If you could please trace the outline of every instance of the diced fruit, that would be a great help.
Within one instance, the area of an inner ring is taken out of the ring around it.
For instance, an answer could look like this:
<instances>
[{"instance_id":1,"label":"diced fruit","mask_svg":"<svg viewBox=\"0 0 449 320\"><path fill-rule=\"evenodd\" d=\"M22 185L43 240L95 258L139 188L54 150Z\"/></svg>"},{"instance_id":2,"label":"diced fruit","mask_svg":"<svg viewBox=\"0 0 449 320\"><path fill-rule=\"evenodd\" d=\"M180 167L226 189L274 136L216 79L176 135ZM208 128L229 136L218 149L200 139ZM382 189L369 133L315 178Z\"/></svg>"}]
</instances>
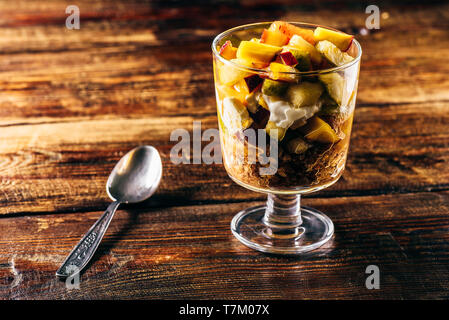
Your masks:
<instances>
[{"instance_id":1,"label":"diced fruit","mask_svg":"<svg viewBox=\"0 0 449 320\"><path fill-rule=\"evenodd\" d=\"M255 113L257 112L258 106L258 100L260 93L259 91L253 91L253 92L247 95L246 95L244 103L249 111L254 114Z\"/></svg>"},{"instance_id":2,"label":"diced fruit","mask_svg":"<svg viewBox=\"0 0 449 320\"><path fill-rule=\"evenodd\" d=\"M310 55L307 50L301 49L286 47L284 47L283 52L281 52L280 56L286 52L290 52L293 56L297 62L296 66L294 67L300 71L309 71L312 69L311 58L310 60Z\"/></svg>"},{"instance_id":3,"label":"diced fruit","mask_svg":"<svg viewBox=\"0 0 449 320\"><path fill-rule=\"evenodd\" d=\"M286 65L294 67L298 64L298 62L297 60L291 52L287 50L280 53L280 55L279 55L282 62Z\"/></svg>"},{"instance_id":4,"label":"diced fruit","mask_svg":"<svg viewBox=\"0 0 449 320\"><path fill-rule=\"evenodd\" d=\"M263 43L269 44L275 46L282 46L287 44L289 40L289 37L288 37L284 34L282 32L276 31L264 30L261 37L260 42Z\"/></svg>"},{"instance_id":5,"label":"diced fruit","mask_svg":"<svg viewBox=\"0 0 449 320\"><path fill-rule=\"evenodd\" d=\"M233 88L238 92L245 96L249 94L250 93L248 89L248 87L244 79L239 80L236 84L234 84Z\"/></svg>"},{"instance_id":6,"label":"diced fruit","mask_svg":"<svg viewBox=\"0 0 449 320\"><path fill-rule=\"evenodd\" d=\"M315 40L314 33L312 30L303 28L281 21L277 21L273 22L268 30L273 31L277 31L281 32L287 36L288 38L292 38L294 35L298 35L302 37L311 44L315 45L316 41Z\"/></svg>"},{"instance_id":7,"label":"diced fruit","mask_svg":"<svg viewBox=\"0 0 449 320\"><path fill-rule=\"evenodd\" d=\"M300 154L301 154L307 151L310 146L309 144L300 137L298 137L289 141L286 146L288 151L291 153Z\"/></svg>"},{"instance_id":8,"label":"diced fruit","mask_svg":"<svg viewBox=\"0 0 449 320\"><path fill-rule=\"evenodd\" d=\"M290 40L288 44L288 47L297 48L295 49L300 49L308 53L309 53L311 59L314 63L318 65L320 64L322 59L321 55L317 50L315 47L305 40L300 36L296 35L294 35Z\"/></svg>"},{"instance_id":9,"label":"diced fruit","mask_svg":"<svg viewBox=\"0 0 449 320\"><path fill-rule=\"evenodd\" d=\"M281 82L268 79L265 79L262 86L262 90L263 94L270 96L280 96L284 94L288 87L288 84L284 82Z\"/></svg>"},{"instance_id":10,"label":"diced fruit","mask_svg":"<svg viewBox=\"0 0 449 320\"><path fill-rule=\"evenodd\" d=\"M321 115L331 115L336 114L339 110L339 106L335 101L335 100L331 98L328 92L324 92L320 99L322 101L322 105L321 109L319 113Z\"/></svg>"},{"instance_id":11,"label":"diced fruit","mask_svg":"<svg viewBox=\"0 0 449 320\"><path fill-rule=\"evenodd\" d=\"M267 104L262 95L260 95L258 102L259 105L263 108L269 111L269 108Z\"/></svg>"},{"instance_id":12,"label":"diced fruit","mask_svg":"<svg viewBox=\"0 0 449 320\"><path fill-rule=\"evenodd\" d=\"M273 62L269 65L270 74L270 78L274 80L278 80L283 81L296 83L300 80L300 76L295 68L284 64Z\"/></svg>"},{"instance_id":13,"label":"diced fruit","mask_svg":"<svg viewBox=\"0 0 449 320\"><path fill-rule=\"evenodd\" d=\"M254 74L244 78L246 84L249 92L251 93L252 92L255 90L262 84L263 80L262 78L255 74Z\"/></svg>"},{"instance_id":14,"label":"diced fruit","mask_svg":"<svg viewBox=\"0 0 449 320\"><path fill-rule=\"evenodd\" d=\"M329 124L317 116L315 116L308 120L306 125L300 128L304 135L307 140L314 141L322 143L334 143L340 140L336 133Z\"/></svg>"},{"instance_id":15,"label":"diced fruit","mask_svg":"<svg viewBox=\"0 0 449 320\"><path fill-rule=\"evenodd\" d=\"M239 68L231 66L232 65L226 65L219 61L218 60L217 65L219 78L221 83L227 85L232 85L246 77L252 74L243 70ZM230 60L237 64L243 64L237 59Z\"/></svg>"},{"instance_id":16,"label":"diced fruit","mask_svg":"<svg viewBox=\"0 0 449 320\"><path fill-rule=\"evenodd\" d=\"M268 122L265 128L266 132L274 139L281 141L284 137L287 130L286 128L278 127L275 122L269 121Z\"/></svg>"},{"instance_id":17,"label":"diced fruit","mask_svg":"<svg viewBox=\"0 0 449 320\"><path fill-rule=\"evenodd\" d=\"M283 49L280 47L274 46L267 44L255 42L247 41L242 41L239 46L236 55L238 59L244 60L252 63L261 67L266 66L274 59L275 55Z\"/></svg>"},{"instance_id":18,"label":"diced fruit","mask_svg":"<svg viewBox=\"0 0 449 320\"><path fill-rule=\"evenodd\" d=\"M259 107L256 112L252 115L252 117L254 121L251 127L255 129L261 129L265 128L269 118L270 114L271 113L267 110Z\"/></svg>"},{"instance_id":19,"label":"diced fruit","mask_svg":"<svg viewBox=\"0 0 449 320\"><path fill-rule=\"evenodd\" d=\"M288 88L287 92L287 96L289 101L293 107L298 108L311 105L315 105L320 97L324 90L323 86L318 82L312 83L314 82L303 82L296 85L292 85Z\"/></svg>"},{"instance_id":20,"label":"diced fruit","mask_svg":"<svg viewBox=\"0 0 449 320\"><path fill-rule=\"evenodd\" d=\"M345 51L349 48L352 43L354 36L341 32L323 28L321 27L317 27L314 32L314 36L317 42L318 41L327 40L337 46L340 50Z\"/></svg>"},{"instance_id":21,"label":"diced fruit","mask_svg":"<svg viewBox=\"0 0 449 320\"><path fill-rule=\"evenodd\" d=\"M234 97L241 101L244 101L246 96L246 94L238 91L233 87L235 86L217 85L216 88L218 96L220 100L224 99L226 97Z\"/></svg>"},{"instance_id":22,"label":"diced fruit","mask_svg":"<svg viewBox=\"0 0 449 320\"><path fill-rule=\"evenodd\" d=\"M219 54L226 59L229 60L235 59L236 57L237 48L233 47L231 41L227 40L220 49Z\"/></svg>"},{"instance_id":23,"label":"diced fruit","mask_svg":"<svg viewBox=\"0 0 449 320\"><path fill-rule=\"evenodd\" d=\"M234 133L239 130L242 130L247 128L251 125L253 121L248 112L247 108L238 99L231 97L232 98L226 97L228 98L223 99L223 107L222 120L227 129L232 133Z\"/></svg>"},{"instance_id":24,"label":"diced fruit","mask_svg":"<svg viewBox=\"0 0 449 320\"><path fill-rule=\"evenodd\" d=\"M330 73L319 75L319 79L324 83L327 90L327 91L332 99L334 99L337 104L341 106L342 104L343 96L345 88L345 81L343 77L337 73L333 72L331 73Z\"/></svg>"},{"instance_id":25,"label":"diced fruit","mask_svg":"<svg viewBox=\"0 0 449 320\"><path fill-rule=\"evenodd\" d=\"M324 55L327 59L335 65L340 66L345 64L351 62L354 58L347 54L348 53L343 52L336 46L332 43L326 40L317 43L316 48L320 53Z\"/></svg>"}]
</instances>

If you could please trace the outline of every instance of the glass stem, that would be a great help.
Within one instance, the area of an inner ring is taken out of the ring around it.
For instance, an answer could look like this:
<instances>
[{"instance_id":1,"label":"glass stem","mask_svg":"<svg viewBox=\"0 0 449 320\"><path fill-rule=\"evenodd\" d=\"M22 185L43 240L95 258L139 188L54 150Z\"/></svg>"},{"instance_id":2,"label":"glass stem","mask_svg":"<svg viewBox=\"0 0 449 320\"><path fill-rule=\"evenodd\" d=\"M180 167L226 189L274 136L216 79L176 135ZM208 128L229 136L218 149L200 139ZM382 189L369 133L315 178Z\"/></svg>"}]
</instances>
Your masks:
<instances>
[{"instance_id":1,"label":"glass stem","mask_svg":"<svg viewBox=\"0 0 449 320\"><path fill-rule=\"evenodd\" d=\"M302 223L300 204L300 195L282 195L268 194L267 206L263 220L264 224L271 230L271 234L276 234L283 235L283 237L290 235L294 236L298 235L298 229Z\"/></svg>"}]
</instances>

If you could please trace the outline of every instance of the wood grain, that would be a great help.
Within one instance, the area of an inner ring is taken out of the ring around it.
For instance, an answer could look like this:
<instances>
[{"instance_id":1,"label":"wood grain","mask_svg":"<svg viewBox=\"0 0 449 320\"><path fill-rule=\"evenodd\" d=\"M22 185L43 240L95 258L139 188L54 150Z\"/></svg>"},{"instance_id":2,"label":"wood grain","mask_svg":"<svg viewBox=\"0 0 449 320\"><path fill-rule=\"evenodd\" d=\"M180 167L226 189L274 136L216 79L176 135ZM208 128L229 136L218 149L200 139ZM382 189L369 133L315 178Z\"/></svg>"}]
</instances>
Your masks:
<instances>
[{"instance_id":1,"label":"wood grain","mask_svg":"<svg viewBox=\"0 0 449 320\"><path fill-rule=\"evenodd\" d=\"M421 2L417 1L377 1L382 13L381 28L362 35L366 17L365 7L373 1L353 1L261 0L192 2L85 0L75 1L81 12L81 30L67 30L65 9L72 1L0 1L0 299L348 299L449 299L448 214L449 188L449 67L445 60L449 53L449 4L444 1ZM175 165L168 160L175 141L170 141L170 133L179 127L191 131L193 121L201 121L203 129L217 127L210 46L214 36L227 28L242 24L276 19L308 22L331 26L356 35L363 48L360 80L349 157L345 173L337 184L304 200L304 204L313 206L329 214L336 226L336 233L332 242L316 252L298 259L264 255L242 246L230 233L229 224L233 215L241 209L261 202L265 196L244 189L231 182L222 165ZM82 235L99 216L109 201L104 188L110 170L122 155L139 144L151 144L158 148L163 160L164 178L157 193L147 202L119 210L96 256L82 277L81 290L66 290L64 283L54 278L54 272ZM366 290L364 283L368 264L377 264L381 271L381 290Z\"/></svg>"},{"instance_id":2,"label":"wood grain","mask_svg":"<svg viewBox=\"0 0 449 320\"><path fill-rule=\"evenodd\" d=\"M223 205L207 205L145 210L130 208L119 210L100 247L99 253L81 278L81 290L66 290L64 282L56 279L54 273L66 254L101 213L100 212L6 218L0 219L0 229L9 231L0 233L0 271L4 274L0 289L0 296L7 298L103 299L108 298L143 299L165 298L252 299L337 299L341 298L364 299L412 299L449 297L448 267L449 192L441 192L304 200L304 204L313 206L329 214L336 224L336 234L330 244L312 254L299 258L284 258L261 254L245 247L234 239L229 229L230 220L239 209L259 203L238 203ZM381 290L367 290L365 286L365 268L371 264L377 265L381 272Z\"/></svg>"},{"instance_id":3,"label":"wood grain","mask_svg":"<svg viewBox=\"0 0 449 320\"><path fill-rule=\"evenodd\" d=\"M192 124L196 117L144 117L139 119L79 120L68 118L63 122L7 126L0 129L5 138L0 145L3 160L0 164L0 174L2 178L1 198L6 205L0 207L1 214L82 210L101 210L109 201L105 192L106 179L117 160L137 144L150 144L158 148L163 159L164 177L159 190L154 196L157 205L176 205L215 201L223 202L250 199L262 199L263 195L248 191L231 182L222 165L192 164L175 165L170 160L170 150L178 141L170 141L170 133L177 128L184 128L192 132ZM446 103L428 103L424 104L412 104L359 107L356 112L349 157L346 171L339 183L315 196L322 196L400 193L415 191L447 190L449 186L449 116ZM201 117L203 129L217 127L216 116ZM40 187L30 188L30 184Z\"/></svg>"}]
</instances>

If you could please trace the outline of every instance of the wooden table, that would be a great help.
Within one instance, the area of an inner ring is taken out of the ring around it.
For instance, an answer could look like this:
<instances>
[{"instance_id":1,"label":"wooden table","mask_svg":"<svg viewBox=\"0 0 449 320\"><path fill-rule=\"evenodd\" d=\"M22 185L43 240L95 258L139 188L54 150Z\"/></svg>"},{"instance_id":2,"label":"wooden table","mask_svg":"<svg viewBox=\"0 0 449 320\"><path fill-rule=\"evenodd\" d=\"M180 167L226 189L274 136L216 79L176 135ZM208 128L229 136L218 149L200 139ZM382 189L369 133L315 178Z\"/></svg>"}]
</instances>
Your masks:
<instances>
[{"instance_id":1,"label":"wooden table","mask_svg":"<svg viewBox=\"0 0 449 320\"><path fill-rule=\"evenodd\" d=\"M218 1L200 5L185 4L170 5L165 2L119 1L5 0L0 2L0 298L7 299L193 299L368 299L449 298L449 54L449 4L442 2L425 6L378 3L382 15L380 28L362 36L359 32L365 25L367 4L299 1ZM192 121L201 120L204 129L217 127L210 45L214 35L230 27L246 23L275 19L319 23L355 33L363 48L360 83L349 157L345 174L335 186L306 198L303 202L327 213L334 221L336 228L334 239L315 253L295 259L261 254L245 247L232 236L229 225L234 214L243 208L263 202L264 196L241 188L229 179L222 165L175 165L170 162L170 133L177 128L192 130ZM154 197L142 204L120 208L95 257L81 277L80 290L67 290L64 282L55 278L55 271L79 239L102 213L109 201L105 191L106 179L115 162L131 148L147 143L158 148L163 159L164 175L160 188ZM70 4L77 4L81 13L81 29L72 31L65 27L65 8ZM380 268L381 286L379 290L367 290L365 268L373 264Z\"/></svg>"}]
</instances>

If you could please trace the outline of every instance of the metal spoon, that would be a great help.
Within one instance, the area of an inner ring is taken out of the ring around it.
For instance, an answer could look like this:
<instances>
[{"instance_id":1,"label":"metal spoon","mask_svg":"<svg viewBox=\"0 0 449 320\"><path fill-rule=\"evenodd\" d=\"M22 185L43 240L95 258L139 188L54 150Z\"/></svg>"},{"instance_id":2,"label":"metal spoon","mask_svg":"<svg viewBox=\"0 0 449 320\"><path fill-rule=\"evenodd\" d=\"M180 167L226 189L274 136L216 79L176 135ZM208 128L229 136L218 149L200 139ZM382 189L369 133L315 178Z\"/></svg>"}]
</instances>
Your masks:
<instances>
[{"instance_id":1,"label":"metal spoon","mask_svg":"<svg viewBox=\"0 0 449 320\"><path fill-rule=\"evenodd\" d=\"M125 156L121 158L112 171L107 182L106 189L109 196L113 201L104 213L90 229L75 247L55 274L60 277L67 277L80 272L87 264L93 256L107 229L113 217L116 210L121 203L135 203L143 201L153 195L157 188L161 179L162 171L162 164L160 156L158 152L154 147L148 146L140 146L128 152Z\"/></svg>"}]
</instances>

